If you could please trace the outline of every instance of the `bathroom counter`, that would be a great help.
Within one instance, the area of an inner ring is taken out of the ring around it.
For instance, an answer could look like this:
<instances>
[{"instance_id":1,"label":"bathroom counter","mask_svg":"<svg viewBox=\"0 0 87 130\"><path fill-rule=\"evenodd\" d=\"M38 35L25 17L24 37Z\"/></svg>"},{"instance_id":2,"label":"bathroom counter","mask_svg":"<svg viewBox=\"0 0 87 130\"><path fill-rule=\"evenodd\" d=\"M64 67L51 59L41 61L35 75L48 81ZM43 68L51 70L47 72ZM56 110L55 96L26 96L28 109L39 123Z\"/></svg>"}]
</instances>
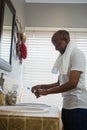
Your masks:
<instances>
[{"instance_id":1,"label":"bathroom counter","mask_svg":"<svg viewBox=\"0 0 87 130\"><path fill-rule=\"evenodd\" d=\"M11 112L0 110L0 130L59 130L59 115L58 108L56 107L51 107L50 106L49 111L42 113L36 113L20 112Z\"/></svg>"}]
</instances>

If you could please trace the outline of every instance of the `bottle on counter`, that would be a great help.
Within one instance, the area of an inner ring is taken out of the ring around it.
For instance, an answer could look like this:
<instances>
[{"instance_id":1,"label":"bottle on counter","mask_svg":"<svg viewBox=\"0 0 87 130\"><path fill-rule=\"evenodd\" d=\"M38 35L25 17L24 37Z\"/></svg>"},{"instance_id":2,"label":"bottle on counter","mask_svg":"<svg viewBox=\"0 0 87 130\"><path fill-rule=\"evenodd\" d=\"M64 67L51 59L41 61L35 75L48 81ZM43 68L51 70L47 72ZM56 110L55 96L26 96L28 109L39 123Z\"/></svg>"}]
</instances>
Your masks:
<instances>
[{"instance_id":1,"label":"bottle on counter","mask_svg":"<svg viewBox=\"0 0 87 130\"><path fill-rule=\"evenodd\" d=\"M0 106L3 105L3 91L1 85L0 88Z\"/></svg>"}]
</instances>

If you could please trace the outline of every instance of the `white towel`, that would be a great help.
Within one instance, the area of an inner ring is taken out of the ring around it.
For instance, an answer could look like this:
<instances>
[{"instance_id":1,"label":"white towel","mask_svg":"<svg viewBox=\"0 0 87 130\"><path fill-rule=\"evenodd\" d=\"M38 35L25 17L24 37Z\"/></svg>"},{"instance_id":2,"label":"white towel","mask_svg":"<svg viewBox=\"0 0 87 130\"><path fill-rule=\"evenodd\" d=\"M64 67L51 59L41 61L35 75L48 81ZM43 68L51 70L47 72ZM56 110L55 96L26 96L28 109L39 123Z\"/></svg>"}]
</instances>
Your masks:
<instances>
[{"instance_id":1,"label":"white towel","mask_svg":"<svg viewBox=\"0 0 87 130\"><path fill-rule=\"evenodd\" d=\"M52 69L52 73L57 74L59 70L60 75L61 74L67 74L70 62L70 56L72 52L72 50L76 47L75 43L69 42L64 53L65 54L60 54L56 60L56 61Z\"/></svg>"}]
</instances>

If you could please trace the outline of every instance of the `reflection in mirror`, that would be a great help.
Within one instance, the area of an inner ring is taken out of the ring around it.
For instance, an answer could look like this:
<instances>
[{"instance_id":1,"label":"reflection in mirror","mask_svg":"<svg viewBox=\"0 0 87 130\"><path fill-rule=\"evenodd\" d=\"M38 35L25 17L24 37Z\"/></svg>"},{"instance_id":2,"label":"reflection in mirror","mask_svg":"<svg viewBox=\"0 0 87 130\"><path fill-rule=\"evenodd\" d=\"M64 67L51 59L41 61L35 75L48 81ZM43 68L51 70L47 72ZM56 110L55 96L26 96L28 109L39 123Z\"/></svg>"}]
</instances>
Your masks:
<instances>
[{"instance_id":1,"label":"reflection in mirror","mask_svg":"<svg viewBox=\"0 0 87 130\"><path fill-rule=\"evenodd\" d=\"M6 71L9 71L9 73L12 69L12 46L13 42L14 30L15 20L15 16L16 12L15 9L10 0L0 0L1 4L0 13L1 22L0 20L0 69L2 69Z\"/></svg>"},{"instance_id":2,"label":"reflection in mirror","mask_svg":"<svg viewBox=\"0 0 87 130\"><path fill-rule=\"evenodd\" d=\"M5 5L4 16L3 29L1 43L1 58L8 62L9 64L10 60L10 53L11 41L12 27L12 14L10 10L7 5L6 3Z\"/></svg>"}]
</instances>

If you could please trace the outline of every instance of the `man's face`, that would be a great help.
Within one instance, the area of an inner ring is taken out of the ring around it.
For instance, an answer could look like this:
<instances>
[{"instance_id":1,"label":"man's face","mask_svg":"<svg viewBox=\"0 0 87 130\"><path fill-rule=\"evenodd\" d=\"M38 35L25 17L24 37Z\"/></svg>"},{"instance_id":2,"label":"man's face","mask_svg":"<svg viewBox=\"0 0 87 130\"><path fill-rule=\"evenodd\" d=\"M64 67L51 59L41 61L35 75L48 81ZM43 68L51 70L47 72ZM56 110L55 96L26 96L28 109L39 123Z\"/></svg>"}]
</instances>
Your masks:
<instances>
[{"instance_id":1,"label":"man's face","mask_svg":"<svg viewBox=\"0 0 87 130\"><path fill-rule=\"evenodd\" d=\"M54 37L56 38L53 40L53 45L54 45L56 50L58 50L62 55L64 53L67 45L67 42L65 40L61 40L61 39L57 37L58 38Z\"/></svg>"}]
</instances>

